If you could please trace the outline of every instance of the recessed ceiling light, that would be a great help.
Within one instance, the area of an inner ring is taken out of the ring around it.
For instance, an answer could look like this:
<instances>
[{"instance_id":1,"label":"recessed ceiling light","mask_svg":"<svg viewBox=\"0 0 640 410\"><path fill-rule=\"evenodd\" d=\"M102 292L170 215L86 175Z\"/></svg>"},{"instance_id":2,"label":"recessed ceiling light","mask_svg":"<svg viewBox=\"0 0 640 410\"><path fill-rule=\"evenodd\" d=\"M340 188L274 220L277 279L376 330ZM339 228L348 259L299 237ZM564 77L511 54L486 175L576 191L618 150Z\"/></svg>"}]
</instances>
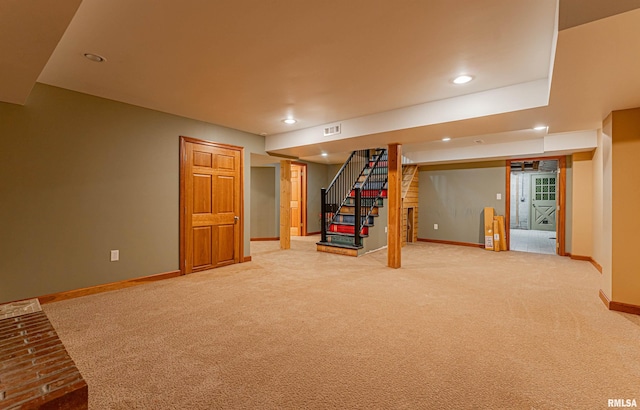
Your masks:
<instances>
[{"instance_id":1,"label":"recessed ceiling light","mask_svg":"<svg viewBox=\"0 0 640 410\"><path fill-rule=\"evenodd\" d=\"M449 137L444 137L443 136L442 141L447 142L451 140L451 138Z\"/></svg>"},{"instance_id":2,"label":"recessed ceiling light","mask_svg":"<svg viewBox=\"0 0 640 410\"><path fill-rule=\"evenodd\" d=\"M537 131L546 130L548 127L544 125L540 126L537 126L533 128L533 129Z\"/></svg>"},{"instance_id":3,"label":"recessed ceiling light","mask_svg":"<svg viewBox=\"0 0 640 410\"><path fill-rule=\"evenodd\" d=\"M465 84L473 80L474 78L473 76L469 75L460 75L452 80L453 83L458 85Z\"/></svg>"},{"instance_id":4,"label":"recessed ceiling light","mask_svg":"<svg viewBox=\"0 0 640 410\"><path fill-rule=\"evenodd\" d=\"M322 153L321 156L325 157L329 154L326 153Z\"/></svg>"},{"instance_id":5,"label":"recessed ceiling light","mask_svg":"<svg viewBox=\"0 0 640 410\"><path fill-rule=\"evenodd\" d=\"M286 118L288 119L284 119L281 121L285 123L286 124L290 124L288 125L295 124L297 121L295 119L291 118Z\"/></svg>"},{"instance_id":6,"label":"recessed ceiling light","mask_svg":"<svg viewBox=\"0 0 640 410\"><path fill-rule=\"evenodd\" d=\"M94 62L103 62L107 59L99 55L90 53L84 53L84 57Z\"/></svg>"}]
</instances>

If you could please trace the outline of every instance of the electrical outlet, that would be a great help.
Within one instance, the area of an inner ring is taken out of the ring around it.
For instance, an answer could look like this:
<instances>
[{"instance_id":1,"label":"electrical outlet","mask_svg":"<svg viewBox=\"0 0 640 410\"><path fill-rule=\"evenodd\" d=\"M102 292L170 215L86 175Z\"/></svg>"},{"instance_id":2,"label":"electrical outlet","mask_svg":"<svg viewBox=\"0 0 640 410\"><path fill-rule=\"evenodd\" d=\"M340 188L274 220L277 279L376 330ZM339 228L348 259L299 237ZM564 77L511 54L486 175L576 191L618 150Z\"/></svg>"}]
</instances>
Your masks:
<instances>
[{"instance_id":1,"label":"electrical outlet","mask_svg":"<svg viewBox=\"0 0 640 410\"><path fill-rule=\"evenodd\" d=\"M438 230L439 226L438 228L438 224L434 224L434 230Z\"/></svg>"},{"instance_id":2,"label":"electrical outlet","mask_svg":"<svg viewBox=\"0 0 640 410\"><path fill-rule=\"evenodd\" d=\"M110 255L110 261L118 261L119 259L119 250L111 250Z\"/></svg>"}]
</instances>

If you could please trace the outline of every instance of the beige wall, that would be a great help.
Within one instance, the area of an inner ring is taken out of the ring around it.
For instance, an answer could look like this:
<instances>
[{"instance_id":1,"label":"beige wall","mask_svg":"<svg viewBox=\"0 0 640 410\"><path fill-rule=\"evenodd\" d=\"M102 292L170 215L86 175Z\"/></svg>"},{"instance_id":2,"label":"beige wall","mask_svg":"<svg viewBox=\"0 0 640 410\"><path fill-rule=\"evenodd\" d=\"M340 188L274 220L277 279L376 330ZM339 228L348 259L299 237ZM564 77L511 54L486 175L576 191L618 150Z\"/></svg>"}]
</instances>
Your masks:
<instances>
[{"instance_id":1,"label":"beige wall","mask_svg":"<svg viewBox=\"0 0 640 410\"><path fill-rule=\"evenodd\" d=\"M572 159L572 212L571 231L567 223L567 228L571 238L571 251L572 255L589 257L593 256L593 163L592 159L595 152L573 154Z\"/></svg>"},{"instance_id":2,"label":"beige wall","mask_svg":"<svg viewBox=\"0 0 640 410\"><path fill-rule=\"evenodd\" d=\"M0 275L0 302L25 298L177 270L178 258L179 135L245 147L245 255L249 254L250 222L250 152L264 153L264 137L206 123L40 84L36 84L25 106L0 103ZM109 262L109 252L112 248L120 250L120 262Z\"/></svg>"},{"instance_id":3,"label":"beige wall","mask_svg":"<svg viewBox=\"0 0 640 410\"><path fill-rule=\"evenodd\" d=\"M252 189L251 196L251 238L274 238L279 236L279 221L278 217L279 207L276 207L276 197L279 197L279 193L276 193L276 167L251 167L251 185Z\"/></svg>"},{"instance_id":4,"label":"beige wall","mask_svg":"<svg viewBox=\"0 0 640 410\"><path fill-rule=\"evenodd\" d=\"M640 196L640 170L638 163L640 156L640 108L617 111L612 113L612 210L612 287L611 300L618 302L640 306L640 258L638 258L638 247L640 243L640 216L639 212Z\"/></svg>"},{"instance_id":5,"label":"beige wall","mask_svg":"<svg viewBox=\"0 0 640 410\"><path fill-rule=\"evenodd\" d=\"M598 146L595 151L592 164L593 170L593 222L592 226L593 232L593 253L592 257L602 268L602 281L601 288L607 297L611 298L611 210L611 186L612 182L611 177L611 117L609 116L603 123L603 128L598 135Z\"/></svg>"}]
</instances>

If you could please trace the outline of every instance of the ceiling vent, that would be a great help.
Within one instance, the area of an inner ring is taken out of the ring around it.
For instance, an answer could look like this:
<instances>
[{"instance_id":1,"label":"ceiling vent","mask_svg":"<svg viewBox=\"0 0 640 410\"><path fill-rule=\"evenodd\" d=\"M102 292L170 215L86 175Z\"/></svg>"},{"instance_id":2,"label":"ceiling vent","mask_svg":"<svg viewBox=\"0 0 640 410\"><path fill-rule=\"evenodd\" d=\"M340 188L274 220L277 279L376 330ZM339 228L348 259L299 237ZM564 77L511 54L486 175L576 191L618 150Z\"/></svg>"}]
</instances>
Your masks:
<instances>
[{"instance_id":1,"label":"ceiling vent","mask_svg":"<svg viewBox=\"0 0 640 410\"><path fill-rule=\"evenodd\" d=\"M341 132L341 124L337 124L329 127L325 127L324 130L324 136L330 136L338 134L342 133Z\"/></svg>"}]
</instances>

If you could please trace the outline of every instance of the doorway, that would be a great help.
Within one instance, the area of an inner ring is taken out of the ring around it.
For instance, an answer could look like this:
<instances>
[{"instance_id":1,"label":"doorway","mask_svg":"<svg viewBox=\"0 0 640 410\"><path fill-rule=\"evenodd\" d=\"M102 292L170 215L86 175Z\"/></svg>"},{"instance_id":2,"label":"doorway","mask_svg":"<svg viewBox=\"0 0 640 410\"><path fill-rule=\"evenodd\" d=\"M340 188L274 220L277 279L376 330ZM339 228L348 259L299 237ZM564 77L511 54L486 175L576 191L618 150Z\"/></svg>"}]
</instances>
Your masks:
<instances>
[{"instance_id":1,"label":"doorway","mask_svg":"<svg viewBox=\"0 0 640 410\"><path fill-rule=\"evenodd\" d=\"M241 262L243 257L243 148L185 137L180 137L180 229L179 265L182 274L211 269Z\"/></svg>"},{"instance_id":2,"label":"doorway","mask_svg":"<svg viewBox=\"0 0 640 410\"><path fill-rule=\"evenodd\" d=\"M564 220L565 212L564 205L566 172L564 157L551 157L507 161L507 184L508 200L506 204L507 211L508 241L510 250L535 253L564 255Z\"/></svg>"},{"instance_id":3,"label":"doorway","mask_svg":"<svg viewBox=\"0 0 640 410\"><path fill-rule=\"evenodd\" d=\"M290 213L291 217L290 236L307 236L307 230L307 164L302 163L292 162L291 165L291 201L290 205L291 211Z\"/></svg>"},{"instance_id":4,"label":"doorway","mask_svg":"<svg viewBox=\"0 0 640 410\"><path fill-rule=\"evenodd\" d=\"M407 207L407 217L406 224L407 222L406 231L406 242L409 243L413 243L415 235L414 230L414 224L415 220L414 215L414 209L413 207L409 207L408 209Z\"/></svg>"}]
</instances>

